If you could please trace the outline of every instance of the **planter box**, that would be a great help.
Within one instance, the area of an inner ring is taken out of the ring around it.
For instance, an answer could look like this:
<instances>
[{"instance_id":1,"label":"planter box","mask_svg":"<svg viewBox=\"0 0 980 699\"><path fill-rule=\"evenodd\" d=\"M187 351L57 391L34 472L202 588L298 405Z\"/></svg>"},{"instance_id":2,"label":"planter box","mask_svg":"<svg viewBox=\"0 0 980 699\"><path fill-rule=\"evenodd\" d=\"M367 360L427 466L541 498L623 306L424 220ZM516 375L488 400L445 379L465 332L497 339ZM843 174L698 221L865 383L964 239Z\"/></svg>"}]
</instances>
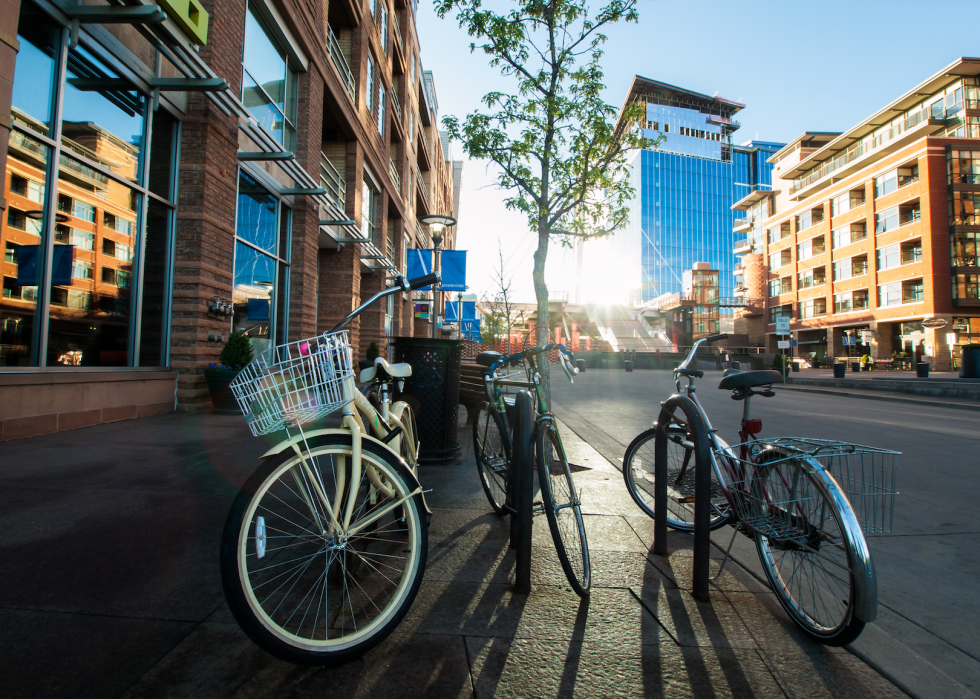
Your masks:
<instances>
[{"instance_id":1,"label":"planter box","mask_svg":"<svg viewBox=\"0 0 980 699\"><path fill-rule=\"evenodd\" d=\"M980 378L980 348L964 348L962 352L962 361L959 374L960 378Z\"/></svg>"},{"instance_id":2,"label":"planter box","mask_svg":"<svg viewBox=\"0 0 980 699\"><path fill-rule=\"evenodd\" d=\"M242 415L241 410L230 388L230 384L238 374L240 370L232 370L209 368L204 371L212 404L212 413L223 415Z\"/></svg>"}]
</instances>

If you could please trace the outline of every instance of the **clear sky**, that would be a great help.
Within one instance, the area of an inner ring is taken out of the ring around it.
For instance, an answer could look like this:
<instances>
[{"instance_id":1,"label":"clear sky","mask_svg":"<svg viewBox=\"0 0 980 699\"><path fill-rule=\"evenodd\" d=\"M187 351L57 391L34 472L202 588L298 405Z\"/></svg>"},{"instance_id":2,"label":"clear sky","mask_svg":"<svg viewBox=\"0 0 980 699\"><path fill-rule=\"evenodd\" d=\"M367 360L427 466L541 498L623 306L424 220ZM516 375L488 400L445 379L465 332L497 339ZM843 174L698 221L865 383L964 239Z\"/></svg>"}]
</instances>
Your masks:
<instances>
[{"instance_id":1,"label":"clear sky","mask_svg":"<svg viewBox=\"0 0 980 699\"><path fill-rule=\"evenodd\" d=\"M640 0L638 24L620 24L609 31L603 61L607 102L620 106L635 74L701 92L744 101L748 107L737 116L743 127L734 135L737 144L754 138L786 143L805 131L844 131L962 56L980 56L977 25L980 20L980 4L975 0L950 0L935 4L897 0L826 0L817 4L792 1ZM468 285L479 293L491 290L499 239L520 300L532 301L531 258L535 242L524 218L503 207L504 193L492 186L494 171L480 161L466 161L463 171L458 248L468 250ZM440 117L451 114L461 117L481 107L480 98L490 90L512 91L513 83L499 76L482 51L469 53L470 38L452 19L439 20L427 0L420 0L418 26L423 68L434 73ZM557 281L569 267L569 261L553 242L548 274ZM509 2L488 0L487 7L509 7ZM459 143L453 145L453 157L464 158Z\"/></svg>"}]
</instances>

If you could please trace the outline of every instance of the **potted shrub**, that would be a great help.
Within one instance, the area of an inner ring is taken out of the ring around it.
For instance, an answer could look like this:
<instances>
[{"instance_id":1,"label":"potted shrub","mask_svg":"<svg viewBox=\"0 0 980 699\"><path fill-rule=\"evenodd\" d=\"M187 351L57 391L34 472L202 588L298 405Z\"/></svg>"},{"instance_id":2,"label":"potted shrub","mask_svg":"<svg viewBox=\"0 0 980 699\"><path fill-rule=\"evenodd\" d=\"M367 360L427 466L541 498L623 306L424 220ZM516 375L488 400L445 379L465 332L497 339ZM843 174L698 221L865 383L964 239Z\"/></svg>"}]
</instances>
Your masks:
<instances>
[{"instance_id":1,"label":"potted shrub","mask_svg":"<svg viewBox=\"0 0 980 699\"><path fill-rule=\"evenodd\" d=\"M870 371L871 361L870 356L867 354L862 355L860 360L861 366L861 371Z\"/></svg>"},{"instance_id":2,"label":"potted shrub","mask_svg":"<svg viewBox=\"0 0 980 699\"><path fill-rule=\"evenodd\" d=\"M362 370L372 367L376 358L380 356L380 350L377 342L372 341L369 345L366 351L366 360L359 360L359 368Z\"/></svg>"},{"instance_id":3,"label":"potted shrub","mask_svg":"<svg viewBox=\"0 0 980 699\"><path fill-rule=\"evenodd\" d=\"M219 363L213 363L204 371L212 404L212 410L215 414L232 415L240 414L240 409L230 389L230 384L238 374L254 358L249 338L242 333L232 332L229 337L219 357Z\"/></svg>"},{"instance_id":4,"label":"potted shrub","mask_svg":"<svg viewBox=\"0 0 980 699\"><path fill-rule=\"evenodd\" d=\"M974 343L963 345L962 350L961 366L959 374L960 378L980 378L980 344Z\"/></svg>"}]
</instances>

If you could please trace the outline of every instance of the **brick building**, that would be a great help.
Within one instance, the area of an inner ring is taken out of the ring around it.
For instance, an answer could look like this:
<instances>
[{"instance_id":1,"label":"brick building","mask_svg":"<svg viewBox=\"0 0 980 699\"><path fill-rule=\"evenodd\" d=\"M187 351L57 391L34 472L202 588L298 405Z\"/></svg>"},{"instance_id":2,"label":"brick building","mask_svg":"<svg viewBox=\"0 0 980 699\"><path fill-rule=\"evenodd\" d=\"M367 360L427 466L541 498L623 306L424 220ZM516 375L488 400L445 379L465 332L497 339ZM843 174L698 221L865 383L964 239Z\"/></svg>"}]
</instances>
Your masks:
<instances>
[{"instance_id":1,"label":"brick building","mask_svg":"<svg viewBox=\"0 0 980 699\"><path fill-rule=\"evenodd\" d=\"M797 356L837 357L868 354L877 359L922 353L934 369L948 369L958 358L963 344L980 342L980 264L976 255L980 228L980 58L961 58L845 133L806 132L774 155L773 191L754 192L734 205L748 212L739 231L748 237L735 245L742 258L738 290L748 301L737 319L736 331L749 334L776 350L775 317L789 315Z\"/></svg>"},{"instance_id":2,"label":"brick building","mask_svg":"<svg viewBox=\"0 0 980 699\"><path fill-rule=\"evenodd\" d=\"M403 0L250 0L192 1L188 11L137 2L121 7L13 0L0 13L0 131L8 148L0 150L5 177L0 247L3 251L0 329L0 438L12 438L159 412L210 407L202 370L216 360L230 330L245 331L256 349L322 332L405 269L408 248L432 246L416 217L428 213L457 214L461 163L450 161L448 145L439 132L435 80L421 65L414 4ZM405 294L363 316L350 329L358 355L370 341L430 332L429 324L413 319L413 299ZM455 247L455 229L445 231L443 247Z\"/></svg>"}]
</instances>

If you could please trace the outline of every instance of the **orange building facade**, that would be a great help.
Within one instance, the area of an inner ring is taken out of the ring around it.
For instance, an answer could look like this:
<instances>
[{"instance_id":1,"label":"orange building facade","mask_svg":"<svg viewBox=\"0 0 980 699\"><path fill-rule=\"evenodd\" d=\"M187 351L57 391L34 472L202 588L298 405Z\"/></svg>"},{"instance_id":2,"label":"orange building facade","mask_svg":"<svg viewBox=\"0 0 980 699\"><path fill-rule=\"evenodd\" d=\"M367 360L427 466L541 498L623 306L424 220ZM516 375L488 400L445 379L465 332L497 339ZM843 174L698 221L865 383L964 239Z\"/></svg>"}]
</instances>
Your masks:
<instances>
[{"instance_id":1,"label":"orange building facade","mask_svg":"<svg viewBox=\"0 0 980 699\"><path fill-rule=\"evenodd\" d=\"M780 339L794 341L793 355L803 357L923 358L936 370L947 370L957 364L963 344L980 342L980 264L977 257L977 239L980 234L980 80L980 59L963 58L845 133L806 132L773 156L773 192L755 192L734 206L748 212L737 233L745 237L734 250L742 256L736 288L746 298L746 307L738 314L736 332L745 332L774 352ZM778 316L790 317L792 338L775 336L775 321Z\"/></svg>"}]
</instances>

